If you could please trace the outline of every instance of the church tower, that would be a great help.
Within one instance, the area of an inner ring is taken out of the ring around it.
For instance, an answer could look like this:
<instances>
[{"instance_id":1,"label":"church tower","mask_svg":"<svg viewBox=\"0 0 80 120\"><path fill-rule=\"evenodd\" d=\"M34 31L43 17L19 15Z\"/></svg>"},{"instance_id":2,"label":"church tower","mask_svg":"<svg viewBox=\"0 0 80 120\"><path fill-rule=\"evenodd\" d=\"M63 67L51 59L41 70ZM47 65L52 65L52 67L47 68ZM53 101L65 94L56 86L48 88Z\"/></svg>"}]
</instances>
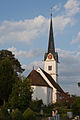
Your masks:
<instances>
[{"instance_id":1,"label":"church tower","mask_svg":"<svg viewBox=\"0 0 80 120\"><path fill-rule=\"evenodd\" d=\"M52 19L52 13L51 15L50 26L49 37L48 50L46 54L45 52L44 61L44 70L52 76L52 78L56 81L54 82L58 82L58 53L56 52L55 51L54 39L53 32ZM54 87L53 92L53 101L54 99L53 103L55 103L57 98L57 94L56 96L57 91Z\"/></svg>"}]
</instances>

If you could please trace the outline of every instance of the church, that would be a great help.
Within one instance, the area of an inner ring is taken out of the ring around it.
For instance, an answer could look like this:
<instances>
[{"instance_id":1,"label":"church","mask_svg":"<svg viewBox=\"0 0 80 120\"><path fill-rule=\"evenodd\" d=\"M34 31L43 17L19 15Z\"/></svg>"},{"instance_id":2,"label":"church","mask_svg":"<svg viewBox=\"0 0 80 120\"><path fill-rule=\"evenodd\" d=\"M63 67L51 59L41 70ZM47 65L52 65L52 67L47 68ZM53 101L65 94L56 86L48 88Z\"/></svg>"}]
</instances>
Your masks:
<instances>
[{"instance_id":1,"label":"church","mask_svg":"<svg viewBox=\"0 0 80 120\"><path fill-rule=\"evenodd\" d=\"M53 31L52 19L52 15L51 13L50 24L49 36L48 49L46 54L45 52L44 59L44 69L40 68L40 67L35 70L33 69L27 77L30 80L32 89L33 89L32 99L35 100L39 100L41 99L45 105L51 104L56 102L58 98L57 93L64 93L63 89L62 89L58 83L58 65L59 61L58 60L58 54L55 50L54 40Z\"/></svg>"}]
</instances>

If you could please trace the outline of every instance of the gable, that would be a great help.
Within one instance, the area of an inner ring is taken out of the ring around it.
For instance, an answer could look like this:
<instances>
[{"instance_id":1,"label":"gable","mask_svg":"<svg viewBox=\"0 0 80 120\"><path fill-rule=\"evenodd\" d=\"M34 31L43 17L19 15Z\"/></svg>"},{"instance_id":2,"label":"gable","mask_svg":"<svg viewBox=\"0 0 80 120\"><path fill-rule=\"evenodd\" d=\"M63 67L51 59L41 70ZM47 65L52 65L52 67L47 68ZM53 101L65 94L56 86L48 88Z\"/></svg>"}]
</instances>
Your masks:
<instances>
[{"instance_id":1,"label":"gable","mask_svg":"<svg viewBox=\"0 0 80 120\"><path fill-rule=\"evenodd\" d=\"M43 86L51 88L48 84L40 74L40 72L39 74L36 70L32 70L31 72L27 77L31 83L31 85L36 86Z\"/></svg>"},{"instance_id":2,"label":"gable","mask_svg":"<svg viewBox=\"0 0 80 120\"><path fill-rule=\"evenodd\" d=\"M52 77L51 76L51 75L46 72L42 69L40 67L40 69L47 78L49 81L53 86L53 87L57 89L57 91L62 92L64 92L61 87L60 87L58 83L56 83Z\"/></svg>"}]
</instances>

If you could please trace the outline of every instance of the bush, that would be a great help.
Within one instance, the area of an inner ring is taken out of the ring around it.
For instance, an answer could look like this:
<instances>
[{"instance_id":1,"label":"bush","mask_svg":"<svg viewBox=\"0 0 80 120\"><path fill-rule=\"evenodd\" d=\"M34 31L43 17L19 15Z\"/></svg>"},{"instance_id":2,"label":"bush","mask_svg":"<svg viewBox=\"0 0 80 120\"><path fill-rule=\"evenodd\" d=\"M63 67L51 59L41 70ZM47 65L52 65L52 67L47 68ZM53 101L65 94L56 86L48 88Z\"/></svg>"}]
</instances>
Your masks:
<instances>
[{"instance_id":1,"label":"bush","mask_svg":"<svg viewBox=\"0 0 80 120\"><path fill-rule=\"evenodd\" d=\"M43 104L42 100L33 100L32 102L31 100L30 107L34 112L40 112L41 108L42 103Z\"/></svg>"},{"instance_id":2,"label":"bush","mask_svg":"<svg viewBox=\"0 0 80 120\"><path fill-rule=\"evenodd\" d=\"M72 110L74 115L79 115L80 117L80 97L76 97L75 100L74 105L73 103Z\"/></svg>"},{"instance_id":3,"label":"bush","mask_svg":"<svg viewBox=\"0 0 80 120\"><path fill-rule=\"evenodd\" d=\"M5 120L5 117L1 110L0 111L0 120Z\"/></svg>"},{"instance_id":4,"label":"bush","mask_svg":"<svg viewBox=\"0 0 80 120\"><path fill-rule=\"evenodd\" d=\"M1 108L0 109L0 120L10 120L10 115L8 113L7 109L3 107Z\"/></svg>"},{"instance_id":5,"label":"bush","mask_svg":"<svg viewBox=\"0 0 80 120\"><path fill-rule=\"evenodd\" d=\"M11 113L11 120L24 120L22 113L17 109L15 109L15 111Z\"/></svg>"},{"instance_id":6,"label":"bush","mask_svg":"<svg viewBox=\"0 0 80 120\"><path fill-rule=\"evenodd\" d=\"M46 113L46 116L52 116L52 111L54 107L53 105L47 105L49 106L44 106L43 109L44 113Z\"/></svg>"},{"instance_id":7,"label":"bush","mask_svg":"<svg viewBox=\"0 0 80 120\"><path fill-rule=\"evenodd\" d=\"M34 112L29 108L27 108L23 114L25 120L36 120L36 117Z\"/></svg>"}]
</instances>

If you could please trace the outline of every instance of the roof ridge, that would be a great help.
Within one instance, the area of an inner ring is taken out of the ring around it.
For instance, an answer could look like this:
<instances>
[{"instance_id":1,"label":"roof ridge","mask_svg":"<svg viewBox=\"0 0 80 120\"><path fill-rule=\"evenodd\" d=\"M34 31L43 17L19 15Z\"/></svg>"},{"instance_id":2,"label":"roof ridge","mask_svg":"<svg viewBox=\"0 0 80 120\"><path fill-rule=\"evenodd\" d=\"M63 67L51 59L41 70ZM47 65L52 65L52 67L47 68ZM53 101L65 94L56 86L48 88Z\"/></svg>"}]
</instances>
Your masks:
<instances>
[{"instance_id":1,"label":"roof ridge","mask_svg":"<svg viewBox=\"0 0 80 120\"><path fill-rule=\"evenodd\" d=\"M41 68L42 71L48 79L53 86L60 92L65 92L63 90L57 82L55 82L55 81L50 74L45 71Z\"/></svg>"},{"instance_id":2,"label":"roof ridge","mask_svg":"<svg viewBox=\"0 0 80 120\"><path fill-rule=\"evenodd\" d=\"M42 86L46 86L51 88L51 87L40 74L40 73L35 70L32 70L28 76L27 75L27 79L28 77L32 85ZM35 79L34 80L34 78L35 78Z\"/></svg>"}]
</instances>

